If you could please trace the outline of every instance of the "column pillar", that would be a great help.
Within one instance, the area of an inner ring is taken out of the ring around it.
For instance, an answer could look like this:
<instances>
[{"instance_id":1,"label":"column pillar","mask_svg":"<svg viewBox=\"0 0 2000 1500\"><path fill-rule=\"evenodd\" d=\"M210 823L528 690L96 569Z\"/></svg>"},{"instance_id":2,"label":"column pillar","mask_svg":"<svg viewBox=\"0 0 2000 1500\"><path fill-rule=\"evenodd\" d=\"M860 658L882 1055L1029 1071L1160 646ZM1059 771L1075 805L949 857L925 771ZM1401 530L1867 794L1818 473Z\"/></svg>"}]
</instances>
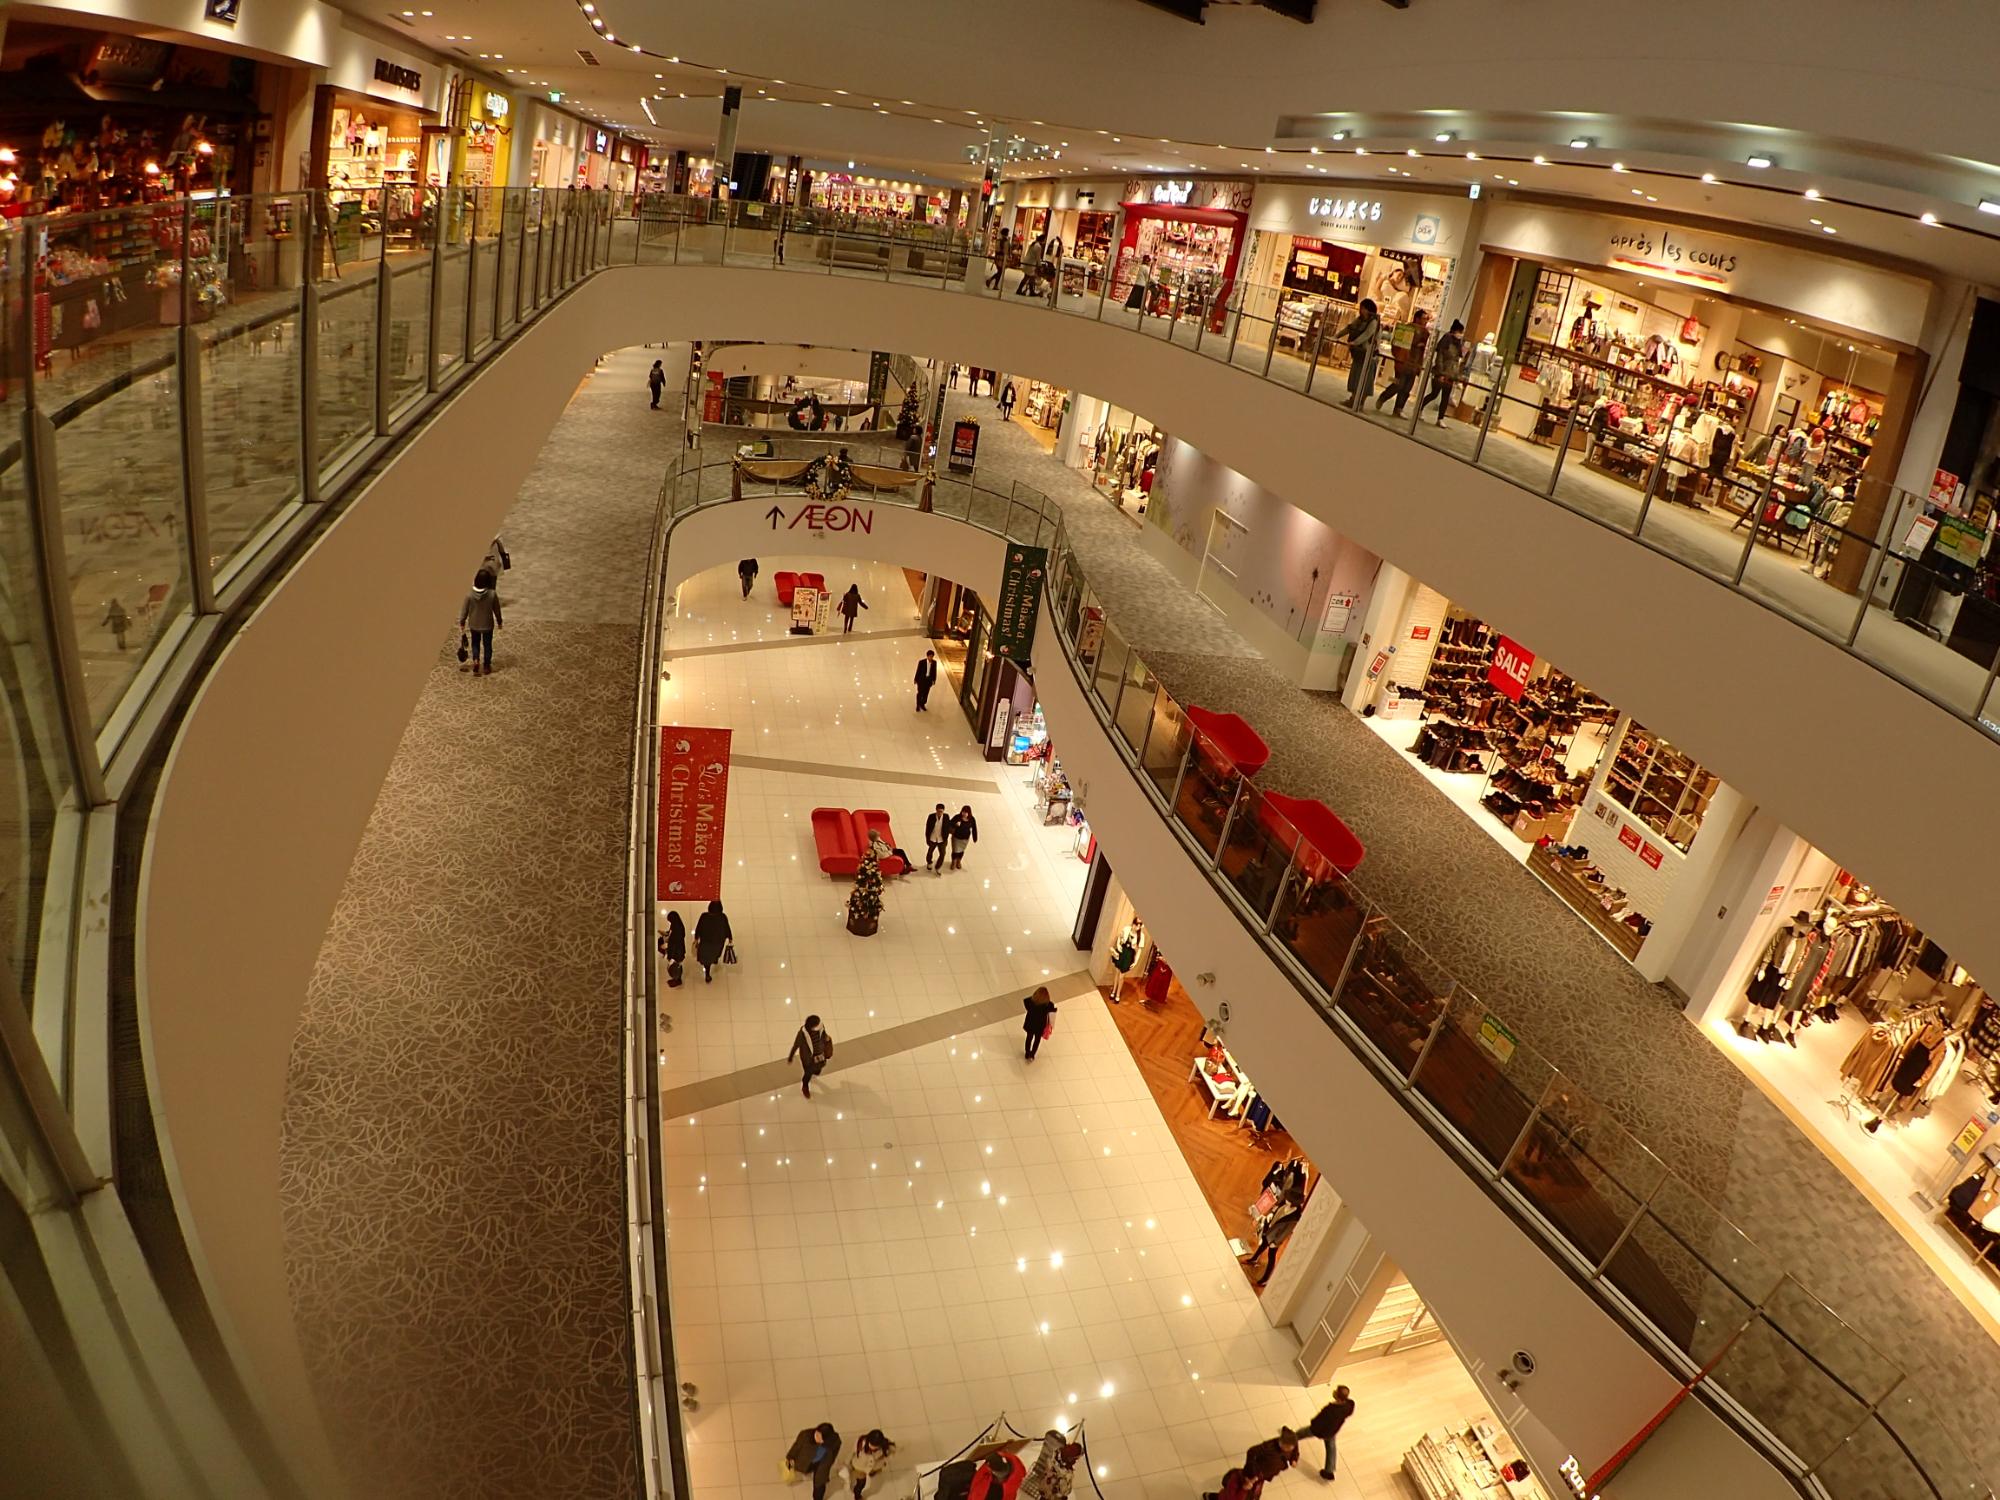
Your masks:
<instances>
[{"instance_id":1,"label":"column pillar","mask_svg":"<svg viewBox=\"0 0 2000 1500\"><path fill-rule=\"evenodd\" d=\"M724 89L715 155L714 172L714 192L717 199L725 199L730 196L728 184L732 176L737 134L737 118L741 103L741 88L733 85Z\"/></svg>"},{"instance_id":2,"label":"column pillar","mask_svg":"<svg viewBox=\"0 0 2000 1500\"><path fill-rule=\"evenodd\" d=\"M1357 670L1353 671L1342 693L1342 703L1357 714L1373 702L1387 669L1371 679L1366 670L1377 654L1391 650L1404 637L1402 627L1416 584L1411 575L1384 561L1375 580L1364 615Z\"/></svg>"},{"instance_id":3,"label":"column pillar","mask_svg":"<svg viewBox=\"0 0 2000 1500\"><path fill-rule=\"evenodd\" d=\"M1738 838L1755 809L1736 790L1725 783L1718 783L1682 866L1634 962L1639 973L1650 982L1662 981L1716 895L1718 881Z\"/></svg>"}]
</instances>

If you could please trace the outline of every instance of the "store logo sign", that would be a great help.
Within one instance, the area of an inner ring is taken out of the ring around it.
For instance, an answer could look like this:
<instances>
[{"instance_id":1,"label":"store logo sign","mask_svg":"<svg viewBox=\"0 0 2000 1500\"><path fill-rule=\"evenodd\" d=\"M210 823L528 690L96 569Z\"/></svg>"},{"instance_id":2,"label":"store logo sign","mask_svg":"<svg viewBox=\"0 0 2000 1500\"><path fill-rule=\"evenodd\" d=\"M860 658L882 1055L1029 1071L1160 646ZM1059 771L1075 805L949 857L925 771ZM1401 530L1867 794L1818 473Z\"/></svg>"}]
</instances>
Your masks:
<instances>
[{"instance_id":1,"label":"store logo sign","mask_svg":"<svg viewBox=\"0 0 2000 1500\"><path fill-rule=\"evenodd\" d=\"M418 71L378 57L374 62L373 76L376 81L388 84L394 87L414 92L421 91L421 76Z\"/></svg>"},{"instance_id":2,"label":"store logo sign","mask_svg":"<svg viewBox=\"0 0 2000 1500\"><path fill-rule=\"evenodd\" d=\"M1179 181L1168 181L1155 184L1152 190L1152 201L1159 204L1180 205L1186 204L1192 196L1194 184L1190 179Z\"/></svg>"},{"instance_id":3,"label":"store logo sign","mask_svg":"<svg viewBox=\"0 0 2000 1500\"><path fill-rule=\"evenodd\" d=\"M1508 637L1500 636L1494 657L1488 668L1488 682L1510 700L1519 702L1535 663L1535 657Z\"/></svg>"},{"instance_id":4,"label":"store logo sign","mask_svg":"<svg viewBox=\"0 0 2000 1500\"><path fill-rule=\"evenodd\" d=\"M1414 221L1410 240L1416 244L1428 246L1438 244L1442 230L1441 220L1435 215L1419 214Z\"/></svg>"},{"instance_id":5,"label":"store logo sign","mask_svg":"<svg viewBox=\"0 0 2000 1500\"><path fill-rule=\"evenodd\" d=\"M1580 1500L1597 1500L1581 1470L1577 1460L1572 1456L1566 1456L1559 1469L1571 1492Z\"/></svg>"},{"instance_id":6,"label":"store logo sign","mask_svg":"<svg viewBox=\"0 0 2000 1500\"><path fill-rule=\"evenodd\" d=\"M1309 201L1309 212L1317 218L1355 223L1371 223L1381 220L1383 206L1380 200L1366 200L1319 197L1311 197Z\"/></svg>"},{"instance_id":7,"label":"store logo sign","mask_svg":"<svg viewBox=\"0 0 2000 1500\"><path fill-rule=\"evenodd\" d=\"M1732 274L1737 270L1741 259L1735 251L1713 243L1704 244L1681 232L1653 226L1641 226L1612 232L1609 243L1611 264L1715 287L1726 287Z\"/></svg>"},{"instance_id":8,"label":"store logo sign","mask_svg":"<svg viewBox=\"0 0 2000 1500\"><path fill-rule=\"evenodd\" d=\"M484 104L485 112L489 117L500 118L508 114L510 106L508 99L502 94L490 91L485 94Z\"/></svg>"}]
</instances>

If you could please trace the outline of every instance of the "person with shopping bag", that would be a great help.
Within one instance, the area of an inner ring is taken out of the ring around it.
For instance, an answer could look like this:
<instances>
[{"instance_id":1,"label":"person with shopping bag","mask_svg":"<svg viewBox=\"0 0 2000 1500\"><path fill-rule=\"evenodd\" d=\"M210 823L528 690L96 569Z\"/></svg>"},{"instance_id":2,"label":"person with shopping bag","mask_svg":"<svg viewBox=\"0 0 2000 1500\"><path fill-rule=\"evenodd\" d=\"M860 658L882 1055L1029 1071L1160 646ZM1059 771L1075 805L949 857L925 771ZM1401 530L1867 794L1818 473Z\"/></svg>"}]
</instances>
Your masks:
<instances>
[{"instance_id":1,"label":"person with shopping bag","mask_svg":"<svg viewBox=\"0 0 2000 1500\"><path fill-rule=\"evenodd\" d=\"M802 1068L802 1093L808 1100L811 1096L810 1083L830 1062L834 1048L833 1040L822 1024L819 1016L815 1014L806 1017L787 1056L787 1061L799 1060Z\"/></svg>"},{"instance_id":2,"label":"person with shopping bag","mask_svg":"<svg viewBox=\"0 0 2000 1500\"><path fill-rule=\"evenodd\" d=\"M667 927L658 935L658 951L667 962L667 981L669 987L680 987L683 981L683 965L686 954L686 936L684 923L679 913L669 911L667 919Z\"/></svg>"},{"instance_id":3,"label":"person with shopping bag","mask_svg":"<svg viewBox=\"0 0 2000 1500\"><path fill-rule=\"evenodd\" d=\"M1025 1014L1023 1030L1026 1034L1025 1059L1032 1061L1037 1057L1041 1044L1053 1031L1053 1021L1058 1008L1046 986L1039 986L1023 1001Z\"/></svg>"},{"instance_id":4,"label":"person with shopping bag","mask_svg":"<svg viewBox=\"0 0 2000 1500\"><path fill-rule=\"evenodd\" d=\"M705 982L712 982L714 965L718 962L734 963L733 933L721 901L717 899L709 902L707 908L697 921L695 929L696 959L703 969Z\"/></svg>"}]
</instances>

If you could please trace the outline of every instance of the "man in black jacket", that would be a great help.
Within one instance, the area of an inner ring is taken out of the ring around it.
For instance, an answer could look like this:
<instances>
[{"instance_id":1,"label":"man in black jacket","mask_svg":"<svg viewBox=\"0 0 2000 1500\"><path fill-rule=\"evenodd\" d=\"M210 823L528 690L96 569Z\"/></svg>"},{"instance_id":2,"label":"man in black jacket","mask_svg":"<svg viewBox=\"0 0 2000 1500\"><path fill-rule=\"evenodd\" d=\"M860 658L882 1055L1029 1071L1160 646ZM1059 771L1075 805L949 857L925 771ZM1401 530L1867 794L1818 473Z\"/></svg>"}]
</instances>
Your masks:
<instances>
[{"instance_id":1,"label":"man in black jacket","mask_svg":"<svg viewBox=\"0 0 2000 1500\"><path fill-rule=\"evenodd\" d=\"M1329 1480L1335 1479L1336 1451L1336 1440L1338 1432L1355 1410L1355 1404L1351 1398L1348 1386L1340 1385L1332 1390L1332 1399L1311 1420L1308 1430L1312 1435L1321 1439L1324 1445L1324 1464L1320 1477Z\"/></svg>"},{"instance_id":2,"label":"man in black jacket","mask_svg":"<svg viewBox=\"0 0 2000 1500\"><path fill-rule=\"evenodd\" d=\"M937 681L938 669L935 651L927 651L925 657L917 666L914 678L916 697L916 711L925 713L929 694Z\"/></svg>"},{"instance_id":3,"label":"man in black jacket","mask_svg":"<svg viewBox=\"0 0 2000 1500\"><path fill-rule=\"evenodd\" d=\"M787 1453L784 1461L795 1473L811 1475L813 1500L824 1500L829 1479L842 1445L841 1436L830 1423L821 1422L817 1426L800 1431Z\"/></svg>"},{"instance_id":4,"label":"man in black jacket","mask_svg":"<svg viewBox=\"0 0 2000 1500\"><path fill-rule=\"evenodd\" d=\"M754 557L739 560L738 572L742 587L742 597L748 598L759 571L759 563Z\"/></svg>"}]
</instances>

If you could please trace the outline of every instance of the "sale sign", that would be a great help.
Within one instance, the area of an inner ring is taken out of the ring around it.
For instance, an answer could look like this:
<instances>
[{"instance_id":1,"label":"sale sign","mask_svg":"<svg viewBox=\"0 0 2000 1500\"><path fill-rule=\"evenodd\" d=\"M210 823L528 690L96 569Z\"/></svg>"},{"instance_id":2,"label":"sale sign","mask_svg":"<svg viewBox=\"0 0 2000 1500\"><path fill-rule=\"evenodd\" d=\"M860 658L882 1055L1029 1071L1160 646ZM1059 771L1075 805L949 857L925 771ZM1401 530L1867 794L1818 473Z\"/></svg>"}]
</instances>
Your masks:
<instances>
[{"instance_id":1,"label":"sale sign","mask_svg":"<svg viewBox=\"0 0 2000 1500\"><path fill-rule=\"evenodd\" d=\"M1628 826L1621 825L1617 836L1621 845L1628 849L1636 852L1641 848L1642 840L1639 834Z\"/></svg>"},{"instance_id":2,"label":"sale sign","mask_svg":"<svg viewBox=\"0 0 2000 1500\"><path fill-rule=\"evenodd\" d=\"M1488 682L1511 701L1520 701L1535 664L1535 656L1507 637L1502 636L1498 639L1494 657L1488 668Z\"/></svg>"},{"instance_id":3,"label":"sale sign","mask_svg":"<svg viewBox=\"0 0 2000 1500\"><path fill-rule=\"evenodd\" d=\"M730 729L664 725L660 739L659 824L657 858L657 889L659 900L671 902L705 902L720 897L731 734Z\"/></svg>"},{"instance_id":4,"label":"sale sign","mask_svg":"<svg viewBox=\"0 0 2000 1500\"><path fill-rule=\"evenodd\" d=\"M1659 869L1663 859L1663 851L1648 840L1640 850L1640 858L1645 864L1654 869Z\"/></svg>"}]
</instances>

